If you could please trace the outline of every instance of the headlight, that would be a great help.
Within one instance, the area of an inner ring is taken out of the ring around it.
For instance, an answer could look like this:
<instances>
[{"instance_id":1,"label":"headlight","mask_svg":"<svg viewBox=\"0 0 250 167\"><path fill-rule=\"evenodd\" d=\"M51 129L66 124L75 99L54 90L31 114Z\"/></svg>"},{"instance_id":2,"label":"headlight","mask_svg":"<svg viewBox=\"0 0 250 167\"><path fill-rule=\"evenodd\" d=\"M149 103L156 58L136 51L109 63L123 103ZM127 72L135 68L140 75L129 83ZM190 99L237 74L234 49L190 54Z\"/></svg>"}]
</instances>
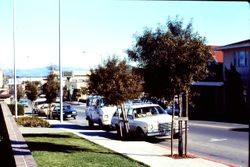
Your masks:
<instances>
[{"instance_id":1,"label":"headlight","mask_svg":"<svg viewBox=\"0 0 250 167\"><path fill-rule=\"evenodd\" d=\"M148 131L152 131L154 128L155 127L151 124L152 125L148 125Z\"/></svg>"}]
</instances>

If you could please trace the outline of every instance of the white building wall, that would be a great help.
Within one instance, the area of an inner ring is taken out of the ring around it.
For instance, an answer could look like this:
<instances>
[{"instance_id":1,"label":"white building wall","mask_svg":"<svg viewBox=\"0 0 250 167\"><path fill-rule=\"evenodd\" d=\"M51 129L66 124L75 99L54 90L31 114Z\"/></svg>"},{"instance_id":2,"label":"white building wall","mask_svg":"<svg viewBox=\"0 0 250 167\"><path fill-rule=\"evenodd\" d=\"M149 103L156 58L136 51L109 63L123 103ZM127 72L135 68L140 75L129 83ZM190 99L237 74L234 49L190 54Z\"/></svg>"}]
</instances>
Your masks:
<instances>
[{"instance_id":1,"label":"white building wall","mask_svg":"<svg viewBox=\"0 0 250 167\"><path fill-rule=\"evenodd\" d=\"M4 70L0 69L0 88L4 87L3 86L3 71Z\"/></svg>"}]
</instances>

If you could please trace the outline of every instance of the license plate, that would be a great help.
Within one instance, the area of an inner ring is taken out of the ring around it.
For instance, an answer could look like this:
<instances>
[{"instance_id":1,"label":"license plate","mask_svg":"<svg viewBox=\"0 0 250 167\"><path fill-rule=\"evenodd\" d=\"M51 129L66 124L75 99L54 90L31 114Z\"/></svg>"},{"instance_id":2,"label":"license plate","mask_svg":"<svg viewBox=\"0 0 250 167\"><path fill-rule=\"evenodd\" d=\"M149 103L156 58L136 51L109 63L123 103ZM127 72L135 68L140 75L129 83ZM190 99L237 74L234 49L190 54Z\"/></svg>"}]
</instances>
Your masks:
<instances>
[{"instance_id":1,"label":"license plate","mask_svg":"<svg viewBox=\"0 0 250 167\"><path fill-rule=\"evenodd\" d=\"M71 115L67 115L67 117L71 117Z\"/></svg>"}]
</instances>

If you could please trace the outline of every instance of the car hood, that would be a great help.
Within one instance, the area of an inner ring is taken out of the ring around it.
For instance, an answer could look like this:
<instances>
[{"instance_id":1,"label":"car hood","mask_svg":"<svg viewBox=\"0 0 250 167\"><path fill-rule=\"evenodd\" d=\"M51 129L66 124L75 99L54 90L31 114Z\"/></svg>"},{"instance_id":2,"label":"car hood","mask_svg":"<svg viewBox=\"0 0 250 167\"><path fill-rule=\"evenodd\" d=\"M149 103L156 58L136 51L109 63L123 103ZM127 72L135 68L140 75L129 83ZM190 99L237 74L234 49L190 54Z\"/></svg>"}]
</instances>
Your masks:
<instances>
[{"instance_id":1,"label":"car hood","mask_svg":"<svg viewBox=\"0 0 250 167\"><path fill-rule=\"evenodd\" d=\"M169 124L172 120L172 116L171 116L167 114L161 114L157 115L151 116L139 118L135 118L134 121L138 121L143 122L150 124L159 123L165 123L169 122Z\"/></svg>"}]
</instances>

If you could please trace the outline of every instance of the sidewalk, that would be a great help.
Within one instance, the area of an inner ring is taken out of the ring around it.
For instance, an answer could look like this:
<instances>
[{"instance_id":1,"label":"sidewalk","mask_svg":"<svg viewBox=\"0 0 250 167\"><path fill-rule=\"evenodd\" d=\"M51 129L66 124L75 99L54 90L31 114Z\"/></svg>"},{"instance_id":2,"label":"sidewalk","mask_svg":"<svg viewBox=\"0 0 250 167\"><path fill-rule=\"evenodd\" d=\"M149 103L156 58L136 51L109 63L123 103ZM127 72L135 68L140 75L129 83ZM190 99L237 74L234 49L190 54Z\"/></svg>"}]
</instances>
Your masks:
<instances>
[{"instance_id":1,"label":"sidewalk","mask_svg":"<svg viewBox=\"0 0 250 167\"><path fill-rule=\"evenodd\" d=\"M176 159L168 157L171 153L169 148L163 147L159 145L143 141L125 141L115 140L103 137L97 134L100 134L104 132L100 130L91 130L79 128L78 126L71 123L65 122L61 123L56 120L48 120L51 125L56 128L26 128L20 127L21 133L52 133L67 132L71 132L92 142L103 146L109 149L124 155L148 165L154 167L172 166L173 167L226 167L231 166L225 164L201 158L196 158Z\"/></svg>"}]
</instances>

